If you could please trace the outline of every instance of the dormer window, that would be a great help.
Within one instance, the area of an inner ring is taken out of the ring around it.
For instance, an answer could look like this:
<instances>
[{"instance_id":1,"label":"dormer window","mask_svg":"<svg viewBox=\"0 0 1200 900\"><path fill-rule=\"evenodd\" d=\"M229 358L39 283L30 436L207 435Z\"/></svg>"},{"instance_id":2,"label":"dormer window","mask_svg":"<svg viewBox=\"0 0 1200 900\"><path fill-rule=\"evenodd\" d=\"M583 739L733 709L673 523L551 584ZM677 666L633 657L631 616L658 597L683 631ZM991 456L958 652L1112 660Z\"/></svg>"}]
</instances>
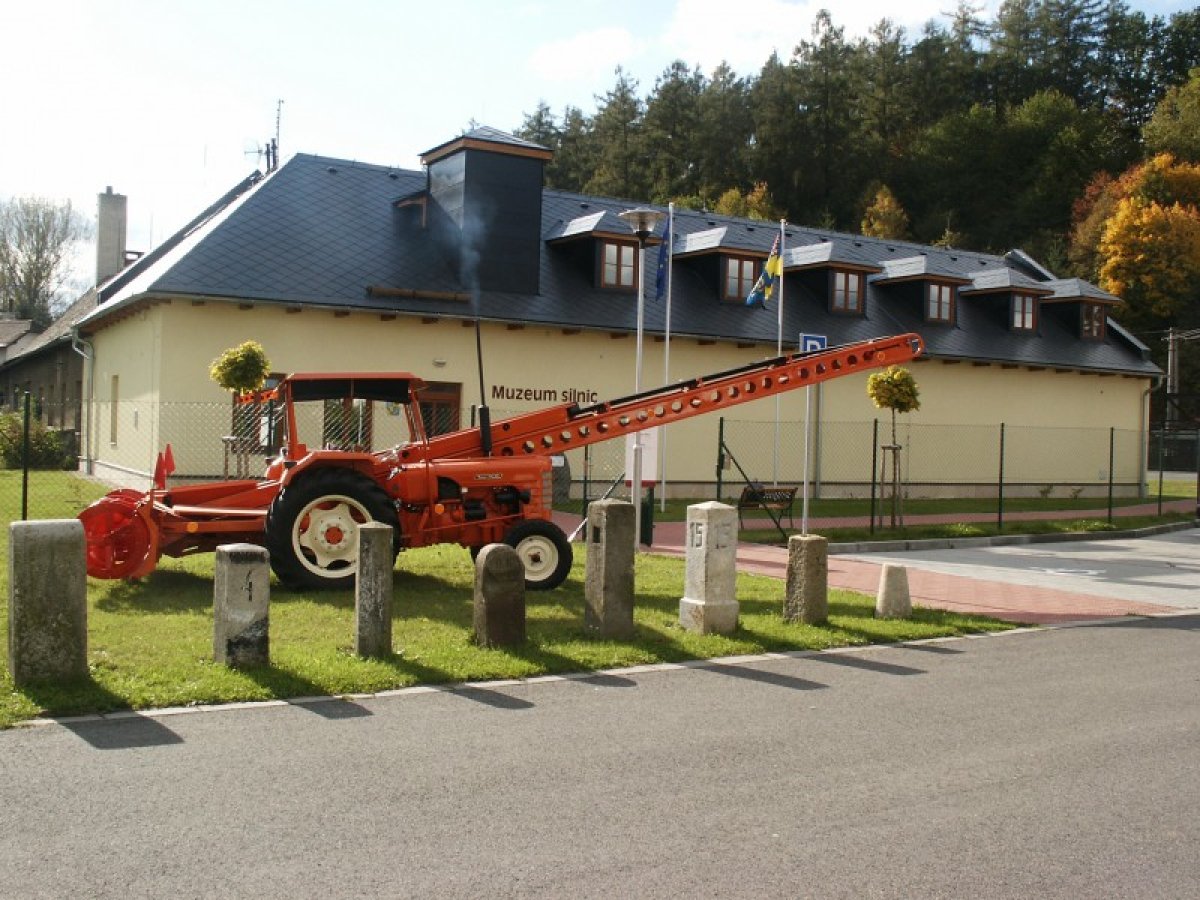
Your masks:
<instances>
[{"instance_id":1,"label":"dormer window","mask_svg":"<svg viewBox=\"0 0 1200 900\"><path fill-rule=\"evenodd\" d=\"M833 282L831 301L831 308L833 312L851 314L861 314L863 310L863 303L865 292L865 278L864 273L839 270L834 270L832 274Z\"/></svg>"},{"instance_id":2,"label":"dormer window","mask_svg":"<svg viewBox=\"0 0 1200 900\"><path fill-rule=\"evenodd\" d=\"M954 319L954 289L952 285L932 283L927 286L926 321L933 322L952 323Z\"/></svg>"},{"instance_id":3,"label":"dormer window","mask_svg":"<svg viewBox=\"0 0 1200 900\"><path fill-rule=\"evenodd\" d=\"M1081 317L1081 331L1083 339L1096 340L1102 340L1105 335L1105 322L1106 318L1104 304L1086 302L1082 304Z\"/></svg>"},{"instance_id":4,"label":"dormer window","mask_svg":"<svg viewBox=\"0 0 1200 900\"><path fill-rule=\"evenodd\" d=\"M1036 300L1034 296L1025 294L1014 294L1012 298L1012 311L1011 326L1014 331L1034 331L1036 327Z\"/></svg>"},{"instance_id":5,"label":"dormer window","mask_svg":"<svg viewBox=\"0 0 1200 900\"><path fill-rule=\"evenodd\" d=\"M632 290L636 287L637 271L637 247L633 244L614 241L602 241L602 248L600 280L601 287L620 290Z\"/></svg>"},{"instance_id":6,"label":"dormer window","mask_svg":"<svg viewBox=\"0 0 1200 900\"><path fill-rule=\"evenodd\" d=\"M725 268L724 286L722 296L724 300L744 302L752 290L758 275L756 268L760 262L752 258L727 256L724 260Z\"/></svg>"}]
</instances>

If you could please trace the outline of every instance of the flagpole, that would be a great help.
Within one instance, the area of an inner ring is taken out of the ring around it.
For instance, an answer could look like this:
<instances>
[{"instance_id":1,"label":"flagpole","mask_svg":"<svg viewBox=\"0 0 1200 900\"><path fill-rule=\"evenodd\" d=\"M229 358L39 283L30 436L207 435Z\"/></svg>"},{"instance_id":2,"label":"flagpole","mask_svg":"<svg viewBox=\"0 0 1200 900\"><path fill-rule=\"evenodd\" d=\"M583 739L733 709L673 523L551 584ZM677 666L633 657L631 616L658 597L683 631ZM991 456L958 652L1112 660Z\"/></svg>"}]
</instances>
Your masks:
<instances>
[{"instance_id":1,"label":"flagpole","mask_svg":"<svg viewBox=\"0 0 1200 900\"><path fill-rule=\"evenodd\" d=\"M779 270L777 290L778 294L777 313L777 335L776 356L782 356L782 344L784 297L784 275L785 233L786 219L780 218L779 248ZM780 442L781 396L776 393L775 402L774 457L773 466L773 485L778 486Z\"/></svg>"},{"instance_id":2,"label":"flagpole","mask_svg":"<svg viewBox=\"0 0 1200 900\"><path fill-rule=\"evenodd\" d=\"M674 202L669 202L668 207L668 219L664 239L667 243L667 257L665 303L664 344L664 385L670 385L670 357L673 245L675 235L673 222L674 216ZM660 426L659 433L660 510L666 512L666 432L664 426Z\"/></svg>"}]
</instances>

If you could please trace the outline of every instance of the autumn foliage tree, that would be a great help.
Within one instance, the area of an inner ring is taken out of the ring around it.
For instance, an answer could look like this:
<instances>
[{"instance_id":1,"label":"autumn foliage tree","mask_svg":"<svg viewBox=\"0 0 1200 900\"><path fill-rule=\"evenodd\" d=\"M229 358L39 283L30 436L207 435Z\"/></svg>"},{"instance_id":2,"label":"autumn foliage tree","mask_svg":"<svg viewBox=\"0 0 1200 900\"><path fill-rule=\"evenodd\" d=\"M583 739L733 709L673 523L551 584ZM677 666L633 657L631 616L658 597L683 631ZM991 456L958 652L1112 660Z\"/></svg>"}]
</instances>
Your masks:
<instances>
[{"instance_id":1,"label":"autumn foliage tree","mask_svg":"<svg viewBox=\"0 0 1200 900\"><path fill-rule=\"evenodd\" d=\"M909 217L891 189L882 184L876 192L873 200L866 210L861 225L861 234L868 236L889 239L906 239L909 235Z\"/></svg>"},{"instance_id":2,"label":"autumn foliage tree","mask_svg":"<svg viewBox=\"0 0 1200 900\"><path fill-rule=\"evenodd\" d=\"M1191 311L1200 292L1200 165L1180 161L1168 154L1161 154L1129 170L1116 179L1096 178L1077 209L1070 254L1080 273L1122 299L1120 319L1134 329L1154 329L1177 323L1176 318Z\"/></svg>"}]
</instances>

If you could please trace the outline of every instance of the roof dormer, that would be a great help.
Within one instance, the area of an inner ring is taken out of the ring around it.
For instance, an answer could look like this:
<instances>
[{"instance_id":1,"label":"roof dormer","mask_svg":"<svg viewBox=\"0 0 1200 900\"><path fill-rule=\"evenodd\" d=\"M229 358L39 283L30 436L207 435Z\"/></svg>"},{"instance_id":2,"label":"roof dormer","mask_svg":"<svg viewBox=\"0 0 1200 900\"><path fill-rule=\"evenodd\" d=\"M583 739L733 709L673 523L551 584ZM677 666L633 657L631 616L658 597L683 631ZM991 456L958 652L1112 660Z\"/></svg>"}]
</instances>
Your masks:
<instances>
[{"instance_id":1,"label":"roof dormer","mask_svg":"<svg viewBox=\"0 0 1200 900\"><path fill-rule=\"evenodd\" d=\"M427 168L430 224L455 254L459 276L466 284L489 290L537 294L539 283L543 166L553 155L547 148L488 127L480 127L425 152L420 159Z\"/></svg>"}]
</instances>

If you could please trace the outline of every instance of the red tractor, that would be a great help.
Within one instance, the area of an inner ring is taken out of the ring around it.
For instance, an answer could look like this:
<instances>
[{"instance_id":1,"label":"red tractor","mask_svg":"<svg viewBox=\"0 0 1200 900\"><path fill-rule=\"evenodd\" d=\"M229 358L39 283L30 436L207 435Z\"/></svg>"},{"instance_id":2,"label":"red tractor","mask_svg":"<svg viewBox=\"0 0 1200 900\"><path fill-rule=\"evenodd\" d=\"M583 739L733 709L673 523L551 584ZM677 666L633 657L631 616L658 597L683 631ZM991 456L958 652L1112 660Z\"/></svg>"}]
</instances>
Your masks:
<instances>
[{"instance_id":1,"label":"red tractor","mask_svg":"<svg viewBox=\"0 0 1200 900\"><path fill-rule=\"evenodd\" d=\"M145 494L125 488L106 495L79 514L86 532L88 574L102 578L137 578L151 573L162 555L181 557L233 542L251 542L268 548L274 573L288 586L351 586L357 566L359 524L372 520L393 526L394 550L454 542L475 551L490 543L505 542L518 550L530 589L552 589L564 581L572 564L572 549L564 532L551 521L551 457L566 451L872 368L907 362L922 352L920 336L909 334L809 353L787 355L594 405L566 404L429 438L419 409L422 380L407 373L293 374L273 389L242 400L255 405L268 431L281 434L280 447L261 478L155 488ZM408 440L375 452L363 443L362 413L350 418L360 426L316 450L300 440L303 422L298 410L309 401L360 411L374 401L407 421Z\"/></svg>"}]
</instances>

